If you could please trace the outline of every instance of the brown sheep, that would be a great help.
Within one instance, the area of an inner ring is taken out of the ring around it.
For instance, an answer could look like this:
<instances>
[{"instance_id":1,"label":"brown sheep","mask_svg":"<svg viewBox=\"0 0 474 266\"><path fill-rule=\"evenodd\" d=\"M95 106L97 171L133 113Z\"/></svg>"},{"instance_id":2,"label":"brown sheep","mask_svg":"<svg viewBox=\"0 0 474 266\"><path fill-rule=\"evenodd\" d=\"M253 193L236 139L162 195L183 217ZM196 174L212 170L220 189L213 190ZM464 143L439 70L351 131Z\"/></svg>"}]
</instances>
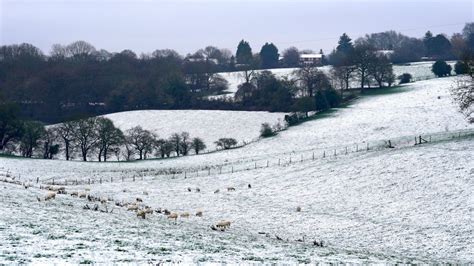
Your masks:
<instances>
[{"instance_id":1,"label":"brown sheep","mask_svg":"<svg viewBox=\"0 0 474 266\"><path fill-rule=\"evenodd\" d=\"M196 216L198 217L202 217L203 216L203 212L199 210L199 211L196 212Z\"/></svg>"},{"instance_id":2,"label":"brown sheep","mask_svg":"<svg viewBox=\"0 0 474 266\"><path fill-rule=\"evenodd\" d=\"M47 201L53 199L55 199L56 195L56 192L51 192L53 191L49 192L46 194L46 195L44 200Z\"/></svg>"},{"instance_id":3,"label":"brown sheep","mask_svg":"<svg viewBox=\"0 0 474 266\"><path fill-rule=\"evenodd\" d=\"M227 187L227 191L231 192L229 191L234 191L237 190L233 187Z\"/></svg>"},{"instance_id":4,"label":"brown sheep","mask_svg":"<svg viewBox=\"0 0 474 266\"><path fill-rule=\"evenodd\" d=\"M297 212L301 212L301 207L299 205L296 209Z\"/></svg>"}]
</instances>

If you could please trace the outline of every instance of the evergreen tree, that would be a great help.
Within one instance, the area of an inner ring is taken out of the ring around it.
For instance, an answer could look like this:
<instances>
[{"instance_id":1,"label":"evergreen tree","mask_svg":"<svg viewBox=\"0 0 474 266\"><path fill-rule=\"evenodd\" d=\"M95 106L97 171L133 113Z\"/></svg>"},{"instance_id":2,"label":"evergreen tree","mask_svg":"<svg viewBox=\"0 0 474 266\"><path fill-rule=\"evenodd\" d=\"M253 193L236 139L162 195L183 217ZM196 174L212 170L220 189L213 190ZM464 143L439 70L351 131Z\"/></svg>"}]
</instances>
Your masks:
<instances>
[{"instance_id":1,"label":"evergreen tree","mask_svg":"<svg viewBox=\"0 0 474 266\"><path fill-rule=\"evenodd\" d=\"M252 50L248 42L247 42L243 40L238 44L238 46L236 54L236 60L237 64L250 64L252 60Z\"/></svg>"},{"instance_id":2,"label":"evergreen tree","mask_svg":"<svg viewBox=\"0 0 474 266\"><path fill-rule=\"evenodd\" d=\"M272 43L264 43L266 44L262 46L260 53L261 65L262 68L274 68L278 66L279 55L277 47Z\"/></svg>"}]
</instances>

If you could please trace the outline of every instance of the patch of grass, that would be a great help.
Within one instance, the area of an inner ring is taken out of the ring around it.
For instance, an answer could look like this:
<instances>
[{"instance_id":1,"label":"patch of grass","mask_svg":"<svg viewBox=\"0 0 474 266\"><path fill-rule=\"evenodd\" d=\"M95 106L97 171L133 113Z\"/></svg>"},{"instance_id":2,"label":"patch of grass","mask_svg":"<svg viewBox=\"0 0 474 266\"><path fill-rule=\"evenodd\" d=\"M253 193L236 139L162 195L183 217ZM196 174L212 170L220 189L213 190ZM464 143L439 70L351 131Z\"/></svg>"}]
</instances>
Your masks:
<instances>
[{"instance_id":1,"label":"patch of grass","mask_svg":"<svg viewBox=\"0 0 474 266\"><path fill-rule=\"evenodd\" d=\"M79 261L79 264L93 264L94 262L92 260L86 259L84 261L83 259L80 263Z\"/></svg>"}]
</instances>

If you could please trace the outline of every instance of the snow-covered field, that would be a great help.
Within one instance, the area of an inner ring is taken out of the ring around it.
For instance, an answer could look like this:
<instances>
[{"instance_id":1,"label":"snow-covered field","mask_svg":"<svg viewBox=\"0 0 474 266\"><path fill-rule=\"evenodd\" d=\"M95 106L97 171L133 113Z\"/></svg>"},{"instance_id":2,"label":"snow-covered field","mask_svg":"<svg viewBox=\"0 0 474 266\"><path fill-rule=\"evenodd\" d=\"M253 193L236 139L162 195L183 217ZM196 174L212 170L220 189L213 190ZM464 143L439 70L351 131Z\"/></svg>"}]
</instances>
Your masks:
<instances>
[{"instance_id":1,"label":"snow-covered field","mask_svg":"<svg viewBox=\"0 0 474 266\"><path fill-rule=\"evenodd\" d=\"M434 62L432 61L428 61L426 62L417 62L409 63L402 65L394 65L393 68L395 76L399 77L398 76L404 73L410 73L415 81L424 80L435 78L435 75L432 73L431 68ZM227 72L220 74L229 82L229 88L224 92L225 94L217 96L211 96L211 98L234 97L234 96L238 89L239 84L243 83L244 79L241 72ZM282 69L270 69L270 71L278 77L281 78L283 77L294 78L294 72L298 68L284 68ZM331 66L324 66L319 68L320 70L329 75L330 74ZM448 63L454 68L455 61L449 61ZM356 81L350 86L357 86L360 84Z\"/></svg>"},{"instance_id":2,"label":"snow-covered field","mask_svg":"<svg viewBox=\"0 0 474 266\"><path fill-rule=\"evenodd\" d=\"M168 138L174 133L189 132L191 137L198 137L202 138L210 150L215 149L214 142L221 138L231 137L236 139L240 143L253 141L259 137L261 125L263 123L275 124L279 122L283 125L285 113L234 111L204 110L145 110L143 111L131 111L108 114L104 116L112 120L117 127L124 131L138 125L157 134L161 138Z\"/></svg>"},{"instance_id":3,"label":"snow-covered field","mask_svg":"<svg viewBox=\"0 0 474 266\"><path fill-rule=\"evenodd\" d=\"M203 210L203 217L179 218L177 225L160 214L153 214L143 220L121 208L115 208L112 214L83 210L86 200L60 195L52 202L36 202L36 196L46 193L35 188L26 189L8 184L0 184L0 240L0 262L108 262L112 261L155 262L163 261L186 262L248 262L252 261L277 262L355 262L359 263L410 262L432 263L437 262L474 263L473 205L474 175L473 136L415 146L402 141L421 134L444 133L448 135L459 130L474 130L457 111L448 92L455 77L416 82L396 89L390 93L361 97L347 107L279 133L276 137L259 141L238 149L182 158L128 163L71 162L55 160L32 160L0 157L0 167L23 180L47 180L54 178L86 179L90 177L115 178L115 182L67 187L68 191L83 191L90 187L90 194L120 201L131 201L140 196L148 206L193 214L198 210ZM271 160L271 165L267 168L231 173L182 177L156 176L146 173L165 168L189 169L226 163L236 167L255 160ZM274 163L278 158L296 157L309 151L332 151L335 146L340 147L378 143L389 138L396 148L356 152L279 166ZM230 229L223 232L212 231L209 226L223 219L232 221ZM146 176L145 180L120 182L120 175L132 175L138 172ZM325 247L314 247L313 240L324 241ZM235 187L236 191L228 192L226 187ZM295 212L298 205L302 212Z\"/></svg>"}]
</instances>

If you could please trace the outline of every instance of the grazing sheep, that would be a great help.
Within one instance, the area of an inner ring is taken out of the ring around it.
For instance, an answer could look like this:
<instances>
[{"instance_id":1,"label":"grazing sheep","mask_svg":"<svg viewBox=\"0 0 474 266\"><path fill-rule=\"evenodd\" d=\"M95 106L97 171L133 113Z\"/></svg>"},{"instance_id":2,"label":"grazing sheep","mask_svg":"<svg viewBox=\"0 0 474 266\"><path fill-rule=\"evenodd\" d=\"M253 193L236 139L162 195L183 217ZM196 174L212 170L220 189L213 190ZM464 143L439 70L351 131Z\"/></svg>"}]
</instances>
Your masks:
<instances>
[{"instance_id":1,"label":"grazing sheep","mask_svg":"<svg viewBox=\"0 0 474 266\"><path fill-rule=\"evenodd\" d=\"M174 219L176 223L178 216L178 214L176 213L172 213L168 215L168 219Z\"/></svg>"},{"instance_id":2,"label":"grazing sheep","mask_svg":"<svg viewBox=\"0 0 474 266\"><path fill-rule=\"evenodd\" d=\"M218 189L214 191L214 194L216 194L220 192L220 190Z\"/></svg>"},{"instance_id":3,"label":"grazing sheep","mask_svg":"<svg viewBox=\"0 0 474 266\"><path fill-rule=\"evenodd\" d=\"M27 188L31 187L31 184L27 183L24 183L23 185L25 189L29 189Z\"/></svg>"},{"instance_id":4,"label":"grazing sheep","mask_svg":"<svg viewBox=\"0 0 474 266\"><path fill-rule=\"evenodd\" d=\"M201 191L200 188L196 188L196 192L200 192Z\"/></svg>"},{"instance_id":5,"label":"grazing sheep","mask_svg":"<svg viewBox=\"0 0 474 266\"><path fill-rule=\"evenodd\" d=\"M115 201L115 205L119 207L123 207L125 205L123 203L119 201Z\"/></svg>"},{"instance_id":6,"label":"grazing sheep","mask_svg":"<svg viewBox=\"0 0 474 266\"><path fill-rule=\"evenodd\" d=\"M128 206L127 209L129 211L137 211L138 210L138 206L134 204L132 204Z\"/></svg>"},{"instance_id":7,"label":"grazing sheep","mask_svg":"<svg viewBox=\"0 0 474 266\"><path fill-rule=\"evenodd\" d=\"M55 199L56 195L56 192L51 192L53 191L49 192L48 191L47 195L46 195L44 200L47 201L53 199Z\"/></svg>"},{"instance_id":8,"label":"grazing sheep","mask_svg":"<svg viewBox=\"0 0 474 266\"><path fill-rule=\"evenodd\" d=\"M153 214L153 212L154 212L152 208L147 206L146 208L145 206L144 212L148 214Z\"/></svg>"},{"instance_id":9,"label":"grazing sheep","mask_svg":"<svg viewBox=\"0 0 474 266\"><path fill-rule=\"evenodd\" d=\"M219 222L216 225L216 227L221 229L225 229L229 227L230 227L231 223L230 221L224 220Z\"/></svg>"},{"instance_id":10,"label":"grazing sheep","mask_svg":"<svg viewBox=\"0 0 474 266\"><path fill-rule=\"evenodd\" d=\"M251 184L248 184L248 187L249 189L252 188Z\"/></svg>"},{"instance_id":11,"label":"grazing sheep","mask_svg":"<svg viewBox=\"0 0 474 266\"><path fill-rule=\"evenodd\" d=\"M188 192L191 192L192 190L189 186L187 189Z\"/></svg>"},{"instance_id":12,"label":"grazing sheep","mask_svg":"<svg viewBox=\"0 0 474 266\"><path fill-rule=\"evenodd\" d=\"M234 191L237 190L233 187L227 187L227 191L231 192L229 191Z\"/></svg>"},{"instance_id":13,"label":"grazing sheep","mask_svg":"<svg viewBox=\"0 0 474 266\"><path fill-rule=\"evenodd\" d=\"M301 212L301 207L299 205L296 209L297 212Z\"/></svg>"},{"instance_id":14,"label":"grazing sheep","mask_svg":"<svg viewBox=\"0 0 474 266\"><path fill-rule=\"evenodd\" d=\"M145 210L137 210L137 217L140 217L144 219L146 218L146 214Z\"/></svg>"},{"instance_id":15,"label":"grazing sheep","mask_svg":"<svg viewBox=\"0 0 474 266\"><path fill-rule=\"evenodd\" d=\"M100 200L101 204L106 204L107 203L107 199L105 198L101 198Z\"/></svg>"},{"instance_id":16,"label":"grazing sheep","mask_svg":"<svg viewBox=\"0 0 474 266\"><path fill-rule=\"evenodd\" d=\"M143 195L148 196L149 194L146 190L145 192L144 190Z\"/></svg>"},{"instance_id":17,"label":"grazing sheep","mask_svg":"<svg viewBox=\"0 0 474 266\"><path fill-rule=\"evenodd\" d=\"M180 217L185 218L189 218L190 214L188 212L184 212L182 213L181 213Z\"/></svg>"},{"instance_id":18,"label":"grazing sheep","mask_svg":"<svg viewBox=\"0 0 474 266\"><path fill-rule=\"evenodd\" d=\"M71 191L70 196L77 197L78 196L78 192L76 190L75 192L72 192Z\"/></svg>"},{"instance_id":19,"label":"grazing sheep","mask_svg":"<svg viewBox=\"0 0 474 266\"><path fill-rule=\"evenodd\" d=\"M85 192L79 192L78 194L79 198L86 198L87 197L87 193Z\"/></svg>"},{"instance_id":20,"label":"grazing sheep","mask_svg":"<svg viewBox=\"0 0 474 266\"><path fill-rule=\"evenodd\" d=\"M165 209L164 208L163 213L166 215L170 215L171 213L169 210Z\"/></svg>"},{"instance_id":21,"label":"grazing sheep","mask_svg":"<svg viewBox=\"0 0 474 266\"><path fill-rule=\"evenodd\" d=\"M138 202L143 202L143 200L141 198L137 197L136 200Z\"/></svg>"},{"instance_id":22,"label":"grazing sheep","mask_svg":"<svg viewBox=\"0 0 474 266\"><path fill-rule=\"evenodd\" d=\"M85 188L85 191L89 192L90 190L90 188Z\"/></svg>"},{"instance_id":23,"label":"grazing sheep","mask_svg":"<svg viewBox=\"0 0 474 266\"><path fill-rule=\"evenodd\" d=\"M196 216L198 217L202 217L203 216L203 212L199 210L199 211L196 212Z\"/></svg>"}]
</instances>

